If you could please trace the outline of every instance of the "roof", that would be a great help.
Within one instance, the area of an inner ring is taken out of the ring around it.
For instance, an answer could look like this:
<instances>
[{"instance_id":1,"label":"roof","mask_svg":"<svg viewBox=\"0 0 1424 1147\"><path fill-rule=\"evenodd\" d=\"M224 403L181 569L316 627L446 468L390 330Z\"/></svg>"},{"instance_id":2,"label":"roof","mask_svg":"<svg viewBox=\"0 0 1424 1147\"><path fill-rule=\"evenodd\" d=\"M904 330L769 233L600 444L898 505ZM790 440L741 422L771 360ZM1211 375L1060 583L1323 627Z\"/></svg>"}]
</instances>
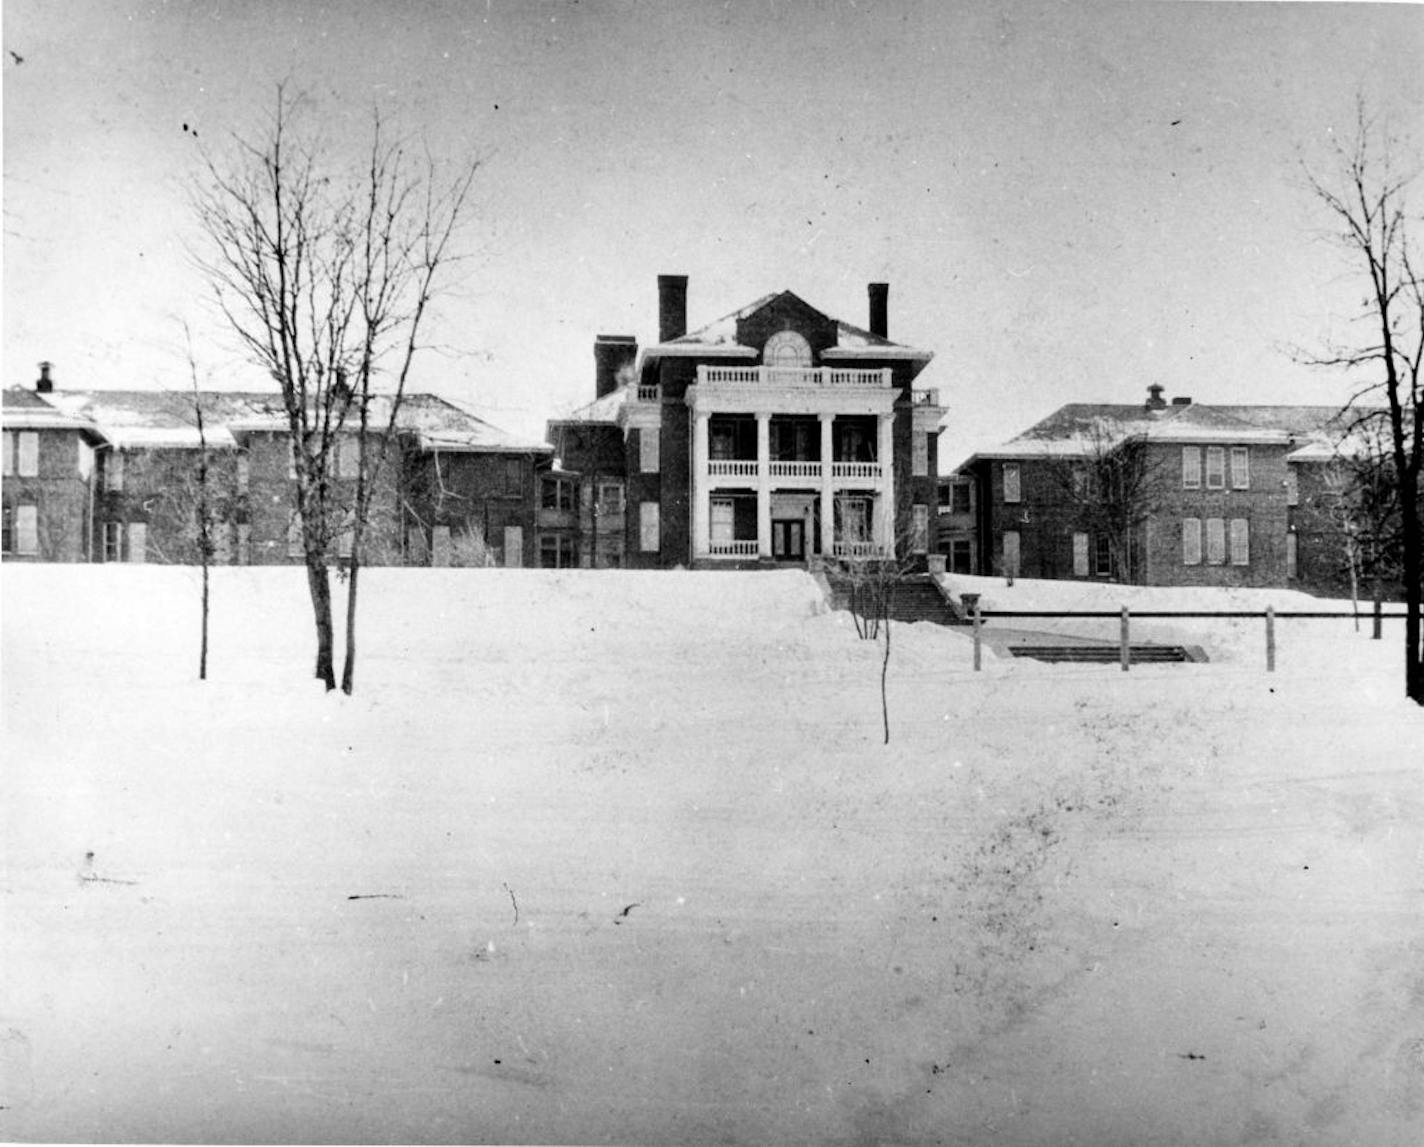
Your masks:
<instances>
[{"instance_id":1,"label":"roof","mask_svg":"<svg viewBox=\"0 0 1424 1147\"><path fill-rule=\"evenodd\" d=\"M1316 442L1328 449L1343 437L1356 414L1336 406L1300 405L1231 405L1175 403L1154 411L1141 404L1077 404L1067 404L1005 444L975 452L963 465L968 465L977 459L1003 459L1045 457L1087 457L1103 446L1114 446L1132 436L1155 442L1206 443L1268 443L1286 446ZM1300 454L1302 460L1316 455Z\"/></svg>"},{"instance_id":2,"label":"roof","mask_svg":"<svg viewBox=\"0 0 1424 1147\"><path fill-rule=\"evenodd\" d=\"M16 386L3 389L3 400L0 404L0 419L6 429L65 430L75 430L97 437L99 432L93 423L87 419L69 414L52 406L41 397L28 388Z\"/></svg>"},{"instance_id":3,"label":"roof","mask_svg":"<svg viewBox=\"0 0 1424 1147\"><path fill-rule=\"evenodd\" d=\"M628 388L625 384L593 401L560 417L550 419L550 423L569 423L612 424L616 422L627 401Z\"/></svg>"},{"instance_id":4,"label":"roof","mask_svg":"<svg viewBox=\"0 0 1424 1147\"><path fill-rule=\"evenodd\" d=\"M917 350L820 312L789 290L769 293L706 325L672 340L646 348L644 355L652 357L683 354L720 354L751 358L759 353L759 349L736 342L737 327L741 322L772 303L789 298L834 324L837 332L837 344L822 351L823 358L902 358L927 362L933 357L932 352Z\"/></svg>"},{"instance_id":5,"label":"roof","mask_svg":"<svg viewBox=\"0 0 1424 1147\"><path fill-rule=\"evenodd\" d=\"M198 394L204 425L200 438L192 392L156 390L57 390L42 396L18 387L5 391L5 424L10 427L12 400L19 417L46 419L45 425L63 424L91 430L118 448L163 447L197 449L205 439L210 448L234 448L239 444L235 435L252 432L285 432L288 424L284 405L278 392L203 391ZM419 448L427 450L505 452L552 452L549 444L512 435L439 396L424 392L409 392L403 397L398 428L415 436ZM388 399L373 403L372 423L384 425Z\"/></svg>"}]
</instances>

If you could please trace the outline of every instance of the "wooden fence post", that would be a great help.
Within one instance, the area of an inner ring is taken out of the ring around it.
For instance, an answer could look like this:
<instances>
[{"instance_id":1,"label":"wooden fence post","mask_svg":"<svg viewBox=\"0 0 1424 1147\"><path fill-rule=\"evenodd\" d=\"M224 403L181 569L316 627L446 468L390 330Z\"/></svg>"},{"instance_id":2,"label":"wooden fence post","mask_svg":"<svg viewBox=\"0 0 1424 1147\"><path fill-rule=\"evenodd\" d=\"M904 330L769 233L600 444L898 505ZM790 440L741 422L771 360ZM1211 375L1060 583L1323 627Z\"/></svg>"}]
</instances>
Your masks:
<instances>
[{"instance_id":1,"label":"wooden fence post","mask_svg":"<svg viewBox=\"0 0 1424 1147\"><path fill-rule=\"evenodd\" d=\"M1124 605L1121 609L1120 652L1121 667L1122 671L1128 671L1130 666L1130 632L1129 609Z\"/></svg>"},{"instance_id":2,"label":"wooden fence post","mask_svg":"<svg viewBox=\"0 0 1424 1147\"><path fill-rule=\"evenodd\" d=\"M1376 583L1373 596L1373 617L1372 640L1380 640L1382 631L1382 597L1378 583Z\"/></svg>"},{"instance_id":3,"label":"wooden fence post","mask_svg":"<svg viewBox=\"0 0 1424 1147\"><path fill-rule=\"evenodd\" d=\"M1266 630L1266 648L1267 672L1275 672L1276 651L1275 630L1275 616L1273 607L1268 605L1265 612Z\"/></svg>"}]
</instances>

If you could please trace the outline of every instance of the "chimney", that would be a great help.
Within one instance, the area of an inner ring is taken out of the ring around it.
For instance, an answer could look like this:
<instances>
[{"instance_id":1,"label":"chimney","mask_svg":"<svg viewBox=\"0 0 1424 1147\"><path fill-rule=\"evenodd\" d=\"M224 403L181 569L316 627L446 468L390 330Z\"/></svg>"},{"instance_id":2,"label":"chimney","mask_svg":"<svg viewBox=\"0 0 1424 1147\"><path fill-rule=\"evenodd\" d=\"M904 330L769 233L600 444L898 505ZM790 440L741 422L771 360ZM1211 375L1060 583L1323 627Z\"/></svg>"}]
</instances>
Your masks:
<instances>
[{"instance_id":1,"label":"chimney","mask_svg":"<svg viewBox=\"0 0 1424 1147\"><path fill-rule=\"evenodd\" d=\"M1151 412L1159 411L1166 408L1167 404L1162 397L1165 387L1154 383L1148 387L1149 398L1145 404L1145 409Z\"/></svg>"},{"instance_id":2,"label":"chimney","mask_svg":"<svg viewBox=\"0 0 1424 1147\"><path fill-rule=\"evenodd\" d=\"M51 375L52 363L45 361L39 363L40 376L35 385L36 393L46 394L53 392L53 381Z\"/></svg>"},{"instance_id":3,"label":"chimney","mask_svg":"<svg viewBox=\"0 0 1424 1147\"><path fill-rule=\"evenodd\" d=\"M1192 398L1188 396L1178 396L1172 398L1171 403L1172 406L1188 406L1192 404Z\"/></svg>"},{"instance_id":4,"label":"chimney","mask_svg":"<svg viewBox=\"0 0 1424 1147\"><path fill-rule=\"evenodd\" d=\"M687 315L686 302L688 277L684 275L658 275L659 301L659 342L668 342L687 334Z\"/></svg>"},{"instance_id":5,"label":"chimney","mask_svg":"<svg viewBox=\"0 0 1424 1147\"><path fill-rule=\"evenodd\" d=\"M868 287L869 303L869 329L871 334L883 338L888 338L888 297L889 285L885 283L869 283Z\"/></svg>"},{"instance_id":6,"label":"chimney","mask_svg":"<svg viewBox=\"0 0 1424 1147\"><path fill-rule=\"evenodd\" d=\"M595 397L601 398L615 390L619 384L619 375L624 369L632 366L636 358L638 347L634 336L604 334L596 336L593 348L596 380Z\"/></svg>"}]
</instances>

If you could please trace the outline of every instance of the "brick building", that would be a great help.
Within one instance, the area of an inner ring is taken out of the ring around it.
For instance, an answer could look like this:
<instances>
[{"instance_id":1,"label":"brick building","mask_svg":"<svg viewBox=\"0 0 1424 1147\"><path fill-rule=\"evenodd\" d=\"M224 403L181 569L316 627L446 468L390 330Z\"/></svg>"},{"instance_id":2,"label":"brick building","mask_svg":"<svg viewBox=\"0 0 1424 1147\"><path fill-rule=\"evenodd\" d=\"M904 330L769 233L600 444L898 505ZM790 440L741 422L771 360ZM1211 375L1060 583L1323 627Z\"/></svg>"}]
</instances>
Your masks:
<instances>
[{"instance_id":1,"label":"brick building","mask_svg":"<svg viewBox=\"0 0 1424 1147\"><path fill-rule=\"evenodd\" d=\"M1345 422L1338 407L1197 404L1187 397L1164 401L1157 385L1142 406L1081 404L1067 405L1004 445L975 453L956 473L973 484L975 572L1029 577L1128 580L1147 585L1216 585L1287 586L1320 590L1339 588L1339 542L1320 521L1319 500L1301 496L1326 484ZM1130 449L1140 452L1144 486L1139 517L1124 548L1085 524L1082 477L1100 458ZM1117 551L1126 551L1130 568L1125 579Z\"/></svg>"},{"instance_id":2,"label":"brick building","mask_svg":"<svg viewBox=\"0 0 1424 1147\"><path fill-rule=\"evenodd\" d=\"M689 333L685 276L659 276L659 339L641 351L629 336L600 336L595 344L594 402L547 427L571 487L570 511L562 526L578 554L577 564L716 567L804 561L834 553L891 553L900 545L928 553L936 488L938 428L944 413L936 392L911 385L933 356L888 339L888 286L870 284L867 328L827 316L788 291L771 294Z\"/></svg>"},{"instance_id":3,"label":"brick building","mask_svg":"<svg viewBox=\"0 0 1424 1147\"><path fill-rule=\"evenodd\" d=\"M46 365L36 389L9 388L4 392L5 472L5 558L63 561L192 563L198 560L196 525L198 461L207 455L209 504L216 510L216 561L226 564L278 564L303 561L287 416L276 393L208 391L198 394L162 391L56 389ZM466 564L523 566L538 561L534 499L540 472L549 466L551 447L513 437L435 395L413 392L404 398L396 433L374 489L366 553L371 564ZM353 433L340 436L331 468L333 560L350 552L349 518L356 474L357 440ZM385 425L384 415L377 409L372 424Z\"/></svg>"}]
</instances>

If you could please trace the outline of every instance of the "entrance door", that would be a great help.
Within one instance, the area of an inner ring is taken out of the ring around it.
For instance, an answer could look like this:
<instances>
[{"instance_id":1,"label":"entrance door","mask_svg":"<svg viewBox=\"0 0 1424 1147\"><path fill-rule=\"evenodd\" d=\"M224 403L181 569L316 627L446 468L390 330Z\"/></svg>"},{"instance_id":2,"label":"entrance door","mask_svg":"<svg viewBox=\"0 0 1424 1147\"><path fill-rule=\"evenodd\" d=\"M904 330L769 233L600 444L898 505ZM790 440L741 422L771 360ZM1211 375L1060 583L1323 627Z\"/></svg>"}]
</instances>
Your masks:
<instances>
[{"instance_id":1,"label":"entrance door","mask_svg":"<svg viewBox=\"0 0 1424 1147\"><path fill-rule=\"evenodd\" d=\"M777 560L794 561L801 561L805 559L805 522L800 519L777 519L772 522L773 546L773 555Z\"/></svg>"}]
</instances>

